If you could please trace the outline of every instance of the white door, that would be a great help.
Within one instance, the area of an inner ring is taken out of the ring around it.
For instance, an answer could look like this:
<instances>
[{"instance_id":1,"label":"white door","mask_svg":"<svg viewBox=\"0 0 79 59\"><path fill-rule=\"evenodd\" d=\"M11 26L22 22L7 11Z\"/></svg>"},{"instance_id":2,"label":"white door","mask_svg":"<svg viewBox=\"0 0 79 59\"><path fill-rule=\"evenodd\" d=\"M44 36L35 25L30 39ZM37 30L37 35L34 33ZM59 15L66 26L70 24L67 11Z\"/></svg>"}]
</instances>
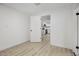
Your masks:
<instances>
[{"instance_id":1,"label":"white door","mask_svg":"<svg viewBox=\"0 0 79 59\"><path fill-rule=\"evenodd\" d=\"M31 34L31 40L29 41L34 42L40 42L41 40L41 22L40 18L42 17L39 16L31 16L31 30L30 28Z\"/></svg>"}]
</instances>

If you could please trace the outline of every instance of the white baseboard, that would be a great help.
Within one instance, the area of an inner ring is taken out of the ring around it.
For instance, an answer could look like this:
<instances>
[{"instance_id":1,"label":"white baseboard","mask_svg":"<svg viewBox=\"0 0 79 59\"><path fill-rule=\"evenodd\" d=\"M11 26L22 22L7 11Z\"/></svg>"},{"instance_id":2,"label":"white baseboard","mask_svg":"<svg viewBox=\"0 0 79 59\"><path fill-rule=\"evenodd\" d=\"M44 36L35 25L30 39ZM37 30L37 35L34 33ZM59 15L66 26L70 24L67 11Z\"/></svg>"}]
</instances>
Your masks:
<instances>
[{"instance_id":1,"label":"white baseboard","mask_svg":"<svg viewBox=\"0 0 79 59\"><path fill-rule=\"evenodd\" d=\"M28 42L26 41L23 41L19 42L15 43L17 44L10 45L1 49L0 50L1 51L6 50L4 49L8 49L15 46L25 42Z\"/></svg>"}]
</instances>

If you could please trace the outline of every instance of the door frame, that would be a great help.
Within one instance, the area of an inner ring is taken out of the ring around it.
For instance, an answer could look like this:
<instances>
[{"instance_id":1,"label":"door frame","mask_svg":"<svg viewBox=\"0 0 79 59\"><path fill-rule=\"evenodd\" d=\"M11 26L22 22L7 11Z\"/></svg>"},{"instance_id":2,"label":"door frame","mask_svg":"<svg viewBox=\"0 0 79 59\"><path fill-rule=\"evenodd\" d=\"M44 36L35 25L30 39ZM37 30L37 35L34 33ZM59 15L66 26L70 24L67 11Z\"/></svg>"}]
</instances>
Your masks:
<instances>
[{"instance_id":1,"label":"door frame","mask_svg":"<svg viewBox=\"0 0 79 59\"><path fill-rule=\"evenodd\" d=\"M54 24L53 13L49 12L44 12L44 13L33 15L34 16L40 16L41 19L41 16L47 15L51 15L50 26L50 45L53 45L52 40L53 36L52 38L53 34L53 31L54 27L53 29ZM31 28L30 29L31 31ZM31 34L31 33L30 32L30 34ZM31 36L30 35L30 37L31 37ZM31 39L30 38L30 40L31 40ZM42 39L41 38L41 40L42 40Z\"/></svg>"},{"instance_id":2,"label":"door frame","mask_svg":"<svg viewBox=\"0 0 79 59\"><path fill-rule=\"evenodd\" d=\"M76 55L79 55L79 50L77 54L77 49L76 49L76 46L77 46L77 17L76 14L77 12L79 12L79 7L74 10L73 10L73 45L72 45L72 49L74 53L75 53ZM79 41L79 38L78 41ZM78 43L79 44L79 42ZM78 46L79 46L79 45Z\"/></svg>"},{"instance_id":3,"label":"door frame","mask_svg":"<svg viewBox=\"0 0 79 59\"><path fill-rule=\"evenodd\" d=\"M50 20L51 18L50 23L50 40L49 40L51 45L52 45L52 41L51 43L52 39L52 37L53 33L52 35L53 29L53 19L52 21L53 17L53 14L50 12L46 13L42 13L40 16L41 19L41 16L50 15Z\"/></svg>"}]
</instances>

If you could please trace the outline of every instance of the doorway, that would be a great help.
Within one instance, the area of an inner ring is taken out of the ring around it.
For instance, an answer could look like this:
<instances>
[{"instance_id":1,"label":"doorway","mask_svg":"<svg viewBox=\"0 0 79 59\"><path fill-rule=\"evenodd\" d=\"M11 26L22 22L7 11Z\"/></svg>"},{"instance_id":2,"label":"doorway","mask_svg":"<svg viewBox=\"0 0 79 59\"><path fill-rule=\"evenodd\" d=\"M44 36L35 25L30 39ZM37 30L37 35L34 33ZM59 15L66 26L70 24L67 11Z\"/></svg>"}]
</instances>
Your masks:
<instances>
[{"instance_id":1,"label":"doorway","mask_svg":"<svg viewBox=\"0 0 79 59\"><path fill-rule=\"evenodd\" d=\"M49 41L50 43L50 28L51 22L50 24L51 19L51 15L43 15L45 16L41 16L41 37L42 41Z\"/></svg>"},{"instance_id":2,"label":"doorway","mask_svg":"<svg viewBox=\"0 0 79 59\"><path fill-rule=\"evenodd\" d=\"M31 16L31 29L30 27L31 37L30 42L39 42L44 41L42 42L46 41L50 43L51 45L51 38L50 38L52 34L51 35L52 31L51 33L52 26L51 28L52 24L51 22L53 21L51 21L52 17L52 14L48 13L39 15Z\"/></svg>"}]
</instances>

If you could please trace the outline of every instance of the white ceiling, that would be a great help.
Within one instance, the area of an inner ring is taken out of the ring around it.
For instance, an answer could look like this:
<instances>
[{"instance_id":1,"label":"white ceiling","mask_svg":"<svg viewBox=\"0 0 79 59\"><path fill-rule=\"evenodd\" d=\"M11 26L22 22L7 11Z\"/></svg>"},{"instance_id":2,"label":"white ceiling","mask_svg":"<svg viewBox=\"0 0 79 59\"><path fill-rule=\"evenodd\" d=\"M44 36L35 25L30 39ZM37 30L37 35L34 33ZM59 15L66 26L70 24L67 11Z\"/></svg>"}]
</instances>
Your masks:
<instances>
[{"instance_id":1,"label":"white ceiling","mask_svg":"<svg viewBox=\"0 0 79 59\"><path fill-rule=\"evenodd\" d=\"M37 5L34 4L36 3L4 3L4 5L8 6L17 10L24 13L29 14L33 14L38 13L49 10L54 10L52 9L57 8L63 6L72 6L74 4L72 3L39 3L41 4L37 6Z\"/></svg>"}]
</instances>

